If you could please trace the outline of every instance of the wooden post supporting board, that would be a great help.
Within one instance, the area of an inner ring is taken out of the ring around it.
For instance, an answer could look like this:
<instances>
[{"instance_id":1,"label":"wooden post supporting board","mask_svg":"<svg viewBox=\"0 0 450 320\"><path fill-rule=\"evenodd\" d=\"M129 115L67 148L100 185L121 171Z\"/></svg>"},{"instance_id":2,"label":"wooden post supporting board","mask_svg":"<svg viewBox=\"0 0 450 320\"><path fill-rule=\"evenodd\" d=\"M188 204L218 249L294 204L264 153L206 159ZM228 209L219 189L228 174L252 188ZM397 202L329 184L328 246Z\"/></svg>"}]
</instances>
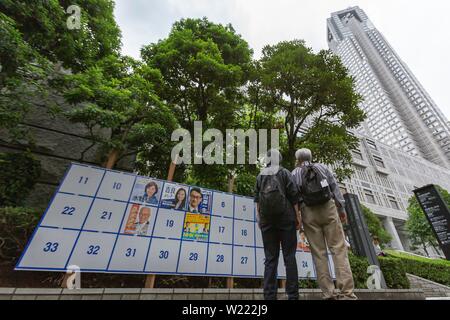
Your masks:
<instances>
[{"instance_id":1,"label":"wooden post supporting board","mask_svg":"<svg viewBox=\"0 0 450 320\"><path fill-rule=\"evenodd\" d=\"M235 178L235 176L231 173L228 180L228 192L232 193L234 188ZM234 286L234 278L232 277L227 277L226 280L226 288L232 289Z\"/></svg>"},{"instance_id":2,"label":"wooden post supporting board","mask_svg":"<svg viewBox=\"0 0 450 320\"><path fill-rule=\"evenodd\" d=\"M149 274L151 275L147 275L146 278L144 287L147 288L154 288L155 283L156 279L156 275L154 274ZM173 181L173 178L176 166L176 162L178 157L178 154L175 159L175 160L172 161L169 167L168 175L167 177L167 181Z\"/></svg>"}]
</instances>

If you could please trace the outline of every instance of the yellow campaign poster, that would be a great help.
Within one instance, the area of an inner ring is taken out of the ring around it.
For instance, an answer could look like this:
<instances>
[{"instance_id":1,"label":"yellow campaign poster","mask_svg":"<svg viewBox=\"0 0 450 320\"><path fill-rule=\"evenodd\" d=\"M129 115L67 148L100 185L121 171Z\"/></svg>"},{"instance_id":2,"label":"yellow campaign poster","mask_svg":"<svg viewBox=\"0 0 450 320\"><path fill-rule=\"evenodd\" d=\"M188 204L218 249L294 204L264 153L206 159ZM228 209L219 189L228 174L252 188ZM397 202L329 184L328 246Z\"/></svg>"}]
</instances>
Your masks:
<instances>
[{"instance_id":1,"label":"yellow campaign poster","mask_svg":"<svg viewBox=\"0 0 450 320\"><path fill-rule=\"evenodd\" d=\"M183 231L183 239L190 240L202 240L207 241L209 233L210 225L210 216L201 214L193 213L186 213Z\"/></svg>"}]
</instances>

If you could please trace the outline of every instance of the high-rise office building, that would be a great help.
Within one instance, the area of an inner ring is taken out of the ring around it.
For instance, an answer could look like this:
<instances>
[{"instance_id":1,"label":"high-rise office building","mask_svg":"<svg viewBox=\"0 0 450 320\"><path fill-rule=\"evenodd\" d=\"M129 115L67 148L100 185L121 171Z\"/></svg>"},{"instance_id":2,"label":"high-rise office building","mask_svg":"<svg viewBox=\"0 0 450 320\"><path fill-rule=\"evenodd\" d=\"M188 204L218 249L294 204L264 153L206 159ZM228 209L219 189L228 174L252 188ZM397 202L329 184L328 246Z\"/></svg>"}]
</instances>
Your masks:
<instances>
[{"instance_id":1,"label":"high-rise office building","mask_svg":"<svg viewBox=\"0 0 450 320\"><path fill-rule=\"evenodd\" d=\"M361 104L367 115L367 119L360 129L361 133L388 145L404 151L413 156L419 156L443 167L450 168L450 124L426 91L380 32L376 29L363 10L358 7L352 7L331 14L331 18L327 19L327 33L329 48L336 54L341 57L342 61L356 81L356 89L363 96L364 100Z\"/></svg>"},{"instance_id":2,"label":"high-rise office building","mask_svg":"<svg viewBox=\"0 0 450 320\"><path fill-rule=\"evenodd\" d=\"M356 194L362 203L378 215L393 238L391 246L395 248L409 250L409 243L405 230L405 222L408 217L406 210L409 198L413 195L412 190L427 184L437 184L450 191L450 123L445 117L406 65L359 7L352 7L332 14L327 21L327 33L329 48L338 55L356 81L356 89L364 99L360 106L367 113L367 119L358 130L360 142L359 147L353 151L354 174L343 185L348 192Z\"/></svg>"}]
</instances>

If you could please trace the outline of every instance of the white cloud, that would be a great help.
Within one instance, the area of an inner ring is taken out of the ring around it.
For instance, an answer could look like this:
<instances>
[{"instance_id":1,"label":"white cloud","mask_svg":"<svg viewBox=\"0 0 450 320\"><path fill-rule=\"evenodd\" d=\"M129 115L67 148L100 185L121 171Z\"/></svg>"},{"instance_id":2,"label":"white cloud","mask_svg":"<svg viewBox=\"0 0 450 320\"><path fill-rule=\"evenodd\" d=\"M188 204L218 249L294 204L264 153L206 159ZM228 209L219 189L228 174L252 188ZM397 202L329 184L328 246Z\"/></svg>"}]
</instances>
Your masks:
<instances>
[{"instance_id":1,"label":"white cloud","mask_svg":"<svg viewBox=\"0 0 450 320\"><path fill-rule=\"evenodd\" d=\"M326 20L332 12L358 5L364 10L377 28L387 39L402 59L409 67L447 117L450 118L450 91L448 87L450 80L450 60L448 56L450 45L446 31L450 29L450 21L448 17L450 2L445 0L368 0L192 0L117 0L115 14L123 35L123 53L139 58L139 49L144 45L154 42L167 36L173 23L181 18L206 16L212 21L225 24L231 23L255 51L255 57L259 57L264 45L276 43L283 40L302 39L315 50L326 49Z\"/></svg>"}]
</instances>

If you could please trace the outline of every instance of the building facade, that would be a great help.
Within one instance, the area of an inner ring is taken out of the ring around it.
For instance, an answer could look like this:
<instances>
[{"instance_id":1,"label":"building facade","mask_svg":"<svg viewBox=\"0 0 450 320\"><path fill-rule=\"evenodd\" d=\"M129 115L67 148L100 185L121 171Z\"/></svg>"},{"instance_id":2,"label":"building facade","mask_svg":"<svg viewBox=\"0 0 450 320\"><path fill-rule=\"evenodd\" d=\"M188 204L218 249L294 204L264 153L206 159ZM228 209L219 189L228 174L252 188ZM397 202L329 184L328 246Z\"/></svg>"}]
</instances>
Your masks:
<instances>
[{"instance_id":1,"label":"building facade","mask_svg":"<svg viewBox=\"0 0 450 320\"><path fill-rule=\"evenodd\" d=\"M350 179L346 180L344 184L347 192L356 194L362 203L380 217L386 230L392 235L393 239L391 243L392 247L401 250L411 250L406 234L404 224L408 217L407 210L409 197L413 196L412 190L428 184L436 184L450 191L450 170L441 167L423 158L411 155L403 151L376 140L359 135L360 140L359 148L353 151L353 159L354 173Z\"/></svg>"},{"instance_id":2,"label":"building facade","mask_svg":"<svg viewBox=\"0 0 450 320\"><path fill-rule=\"evenodd\" d=\"M448 121L422 86L384 37L374 26L365 13L358 7L353 7L330 14L331 18L327 19L327 33L329 48L342 59L343 64L348 68L351 75L355 78L357 91L361 94L364 100L361 104L367 115L367 119L360 132L376 140L395 147L411 155L422 157L443 167L450 168L450 128Z\"/></svg>"},{"instance_id":3,"label":"building facade","mask_svg":"<svg viewBox=\"0 0 450 320\"><path fill-rule=\"evenodd\" d=\"M408 199L413 195L412 189L428 184L437 184L450 191L450 126L448 121L422 86L384 37L374 26L365 13L357 6L330 14L331 18L327 19L327 37L330 50L339 56L355 80L357 92L364 98L360 106L366 113L367 119L357 131L360 138L360 145L358 150L353 151L354 175L344 183L348 192L356 194L364 205L370 208L381 218L386 229L393 237L391 246L401 250L410 250L404 227L407 216Z\"/></svg>"}]
</instances>

